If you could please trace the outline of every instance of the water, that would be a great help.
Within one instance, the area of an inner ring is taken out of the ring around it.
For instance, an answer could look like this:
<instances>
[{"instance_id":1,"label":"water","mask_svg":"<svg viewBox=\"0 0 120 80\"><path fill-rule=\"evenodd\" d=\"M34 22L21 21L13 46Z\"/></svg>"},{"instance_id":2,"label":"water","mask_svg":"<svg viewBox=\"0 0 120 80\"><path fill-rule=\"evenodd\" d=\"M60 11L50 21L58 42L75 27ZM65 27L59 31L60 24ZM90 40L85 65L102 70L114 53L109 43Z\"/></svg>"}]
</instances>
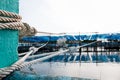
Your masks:
<instances>
[{"instance_id":1,"label":"water","mask_svg":"<svg viewBox=\"0 0 120 80\"><path fill-rule=\"evenodd\" d=\"M120 80L120 75L119 77L120 71L120 63L119 65L120 59L120 55L116 53L112 53L107 55L107 54L103 53L105 54L98 53L98 54L97 58L96 55L90 52L88 56L87 53L83 53L81 56L81 60L79 53L74 53L73 55L67 54L66 55L62 54L59 55L44 61L45 62L39 62L35 64L33 64L27 67L22 68L20 71L16 71L14 72L6 78L3 80ZM36 57L32 58L25 61L29 61L40 58L41 57Z\"/></svg>"},{"instance_id":2,"label":"water","mask_svg":"<svg viewBox=\"0 0 120 80\"><path fill-rule=\"evenodd\" d=\"M56 76L52 77L54 76L40 75L39 76L37 75L30 74L22 73L17 71L12 74L10 75L12 76L9 76L5 79L3 80L90 80L92 79L78 78L74 77L62 76ZM93 78L92 80L94 80Z\"/></svg>"},{"instance_id":3,"label":"water","mask_svg":"<svg viewBox=\"0 0 120 80\"><path fill-rule=\"evenodd\" d=\"M75 63L71 62L73 63L67 62L68 63L60 62L39 62L39 63L32 65L30 66L32 67L26 67L20 70L21 71L16 71L6 78L5 80L120 80L120 75L119 77L120 71L120 64L118 63L80 63L76 62L78 63Z\"/></svg>"},{"instance_id":4,"label":"water","mask_svg":"<svg viewBox=\"0 0 120 80\"><path fill-rule=\"evenodd\" d=\"M120 56L119 52L112 52L108 54L104 53L97 53L97 56L96 53L89 52L88 54L85 52L83 52L80 57L79 53L69 54L71 53L61 54L59 55L49 59L45 60L45 61L49 62L53 61L54 62L80 62L78 61L85 62L97 62L95 61L100 62L104 62L102 63L107 62L118 62L119 64L120 60ZM36 56L38 57L29 58L25 61L30 61L36 59L38 59L44 56Z\"/></svg>"}]
</instances>

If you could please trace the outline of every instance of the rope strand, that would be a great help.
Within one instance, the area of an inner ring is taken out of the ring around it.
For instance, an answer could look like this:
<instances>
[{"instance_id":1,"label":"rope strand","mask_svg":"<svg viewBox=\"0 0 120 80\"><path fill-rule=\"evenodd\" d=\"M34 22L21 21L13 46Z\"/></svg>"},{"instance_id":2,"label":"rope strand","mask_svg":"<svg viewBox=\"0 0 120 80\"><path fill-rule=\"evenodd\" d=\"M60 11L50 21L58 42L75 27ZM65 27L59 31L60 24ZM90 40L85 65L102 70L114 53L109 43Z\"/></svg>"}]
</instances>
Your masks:
<instances>
[{"instance_id":1,"label":"rope strand","mask_svg":"<svg viewBox=\"0 0 120 80\"><path fill-rule=\"evenodd\" d=\"M20 31L19 36L21 38L25 36L31 36L35 35L37 31L36 30L36 29L30 26L29 25L29 24L21 22L22 17L19 15L11 12L0 10L0 21L1 25L0 23L0 29L6 29L19 30Z\"/></svg>"}]
</instances>

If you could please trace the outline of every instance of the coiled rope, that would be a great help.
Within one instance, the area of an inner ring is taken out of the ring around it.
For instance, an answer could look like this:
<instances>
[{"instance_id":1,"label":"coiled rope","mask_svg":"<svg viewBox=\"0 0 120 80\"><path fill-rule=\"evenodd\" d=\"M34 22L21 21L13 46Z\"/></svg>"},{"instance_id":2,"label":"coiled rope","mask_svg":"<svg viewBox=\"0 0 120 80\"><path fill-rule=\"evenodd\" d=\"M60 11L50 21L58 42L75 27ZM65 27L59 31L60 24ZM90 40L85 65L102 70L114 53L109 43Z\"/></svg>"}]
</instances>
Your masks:
<instances>
[{"instance_id":1,"label":"coiled rope","mask_svg":"<svg viewBox=\"0 0 120 80\"><path fill-rule=\"evenodd\" d=\"M26 23L21 22L22 18L21 16L15 13L10 12L6 11L0 10L0 29L5 29L18 30L20 31L19 36L20 38L24 36L30 36L35 35L37 31L36 30L35 28L31 27Z\"/></svg>"},{"instance_id":2,"label":"coiled rope","mask_svg":"<svg viewBox=\"0 0 120 80\"><path fill-rule=\"evenodd\" d=\"M26 23L21 22L22 17L19 15L11 12L0 10L0 29L5 29L18 30L20 31L19 36L20 38L24 36L28 36L35 35L37 31L36 30L35 28L31 27ZM20 69L20 68L30 64L36 63L37 62L42 60L35 60L31 62L27 63L24 63L24 61L28 58L30 54L33 54L39 50L37 49L39 49L45 46L47 43L46 44L38 48L33 47L29 49L31 50L26 54L26 55L11 66L10 67L2 68L0 70L0 79L2 79L8 75L12 72L16 70L16 69ZM62 52L58 52L55 54L53 54L47 57L43 58L41 59L44 60L46 59L54 56L61 53ZM20 66L21 65L23 66Z\"/></svg>"},{"instance_id":3,"label":"coiled rope","mask_svg":"<svg viewBox=\"0 0 120 80\"><path fill-rule=\"evenodd\" d=\"M13 13L1 10L0 11L0 29L5 29L18 30L20 31L20 35L19 33L20 38L24 36L29 36L33 35L37 32L35 28L31 27L26 23L22 23L21 21L22 17L20 15ZM64 53L70 50L66 49L68 50L66 50L55 52L50 55L44 57L39 59L24 63L24 62L29 56L29 55L34 53L38 51L38 49L41 49L39 48L44 47L42 46L38 48L32 47L28 53L29 54L27 54L22 58L14 64L12 66L0 69L0 79L4 78L5 77L15 70L18 69L20 69L25 66L36 63L37 62L45 60L49 58L53 57L62 53ZM87 46L86 44L85 46Z\"/></svg>"},{"instance_id":4,"label":"coiled rope","mask_svg":"<svg viewBox=\"0 0 120 80\"><path fill-rule=\"evenodd\" d=\"M2 10L0 10L0 30L6 29L13 30L18 30L19 32L19 37L22 38L24 36L31 36L32 34L32 36L36 34L36 32L37 32L35 28L31 27L26 23L21 22L22 18L21 16L15 13L10 12ZM12 66L0 69L0 79L1 79L9 74L15 70L17 66L22 64L27 57L32 53L34 53L40 48L35 48L37 49L33 49L21 59L14 64Z\"/></svg>"}]
</instances>

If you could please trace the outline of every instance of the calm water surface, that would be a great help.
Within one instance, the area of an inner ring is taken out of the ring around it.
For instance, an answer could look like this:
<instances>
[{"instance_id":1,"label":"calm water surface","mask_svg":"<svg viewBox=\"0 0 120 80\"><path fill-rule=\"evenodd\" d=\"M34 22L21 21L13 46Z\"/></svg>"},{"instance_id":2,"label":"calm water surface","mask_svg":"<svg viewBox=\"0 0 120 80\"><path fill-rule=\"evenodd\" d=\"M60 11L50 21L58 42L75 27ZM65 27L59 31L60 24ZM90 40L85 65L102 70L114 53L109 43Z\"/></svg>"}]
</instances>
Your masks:
<instances>
[{"instance_id":1,"label":"calm water surface","mask_svg":"<svg viewBox=\"0 0 120 80\"><path fill-rule=\"evenodd\" d=\"M120 80L120 75L119 77L120 71L120 64L118 63L97 63L99 64L93 63L82 63L76 62L78 63L71 62L73 63L67 62L68 63L56 62L43 62L39 63L32 65L28 67L23 68L21 71L17 71L12 74L6 79L4 80L14 80L12 79L17 80ZM18 78L19 76L19 79L15 79L17 75Z\"/></svg>"}]
</instances>

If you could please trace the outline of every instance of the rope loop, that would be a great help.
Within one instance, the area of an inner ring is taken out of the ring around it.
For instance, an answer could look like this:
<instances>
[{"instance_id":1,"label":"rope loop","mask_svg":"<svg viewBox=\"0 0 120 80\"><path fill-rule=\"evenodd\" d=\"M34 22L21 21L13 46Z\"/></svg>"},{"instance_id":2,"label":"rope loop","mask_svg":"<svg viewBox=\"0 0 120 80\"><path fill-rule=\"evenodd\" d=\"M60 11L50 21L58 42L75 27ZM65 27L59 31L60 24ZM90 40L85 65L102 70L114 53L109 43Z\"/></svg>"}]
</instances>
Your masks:
<instances>
[{"instance_id":1,"label":"rope loop","mask_svg":"<svg viewBox=\"0 0 120 80\"><path fill-rule=\"evenodd\" d=\"M33 36L37 33L36 29L30 26L29 24L21 22L22 17L19 15L15 13L10 12L2 10L0 10L0 29L8 29L15 30L19 30L20 34L19 32L19 37L21 38L25 36Z\"/></svg>"}]
</instances>

